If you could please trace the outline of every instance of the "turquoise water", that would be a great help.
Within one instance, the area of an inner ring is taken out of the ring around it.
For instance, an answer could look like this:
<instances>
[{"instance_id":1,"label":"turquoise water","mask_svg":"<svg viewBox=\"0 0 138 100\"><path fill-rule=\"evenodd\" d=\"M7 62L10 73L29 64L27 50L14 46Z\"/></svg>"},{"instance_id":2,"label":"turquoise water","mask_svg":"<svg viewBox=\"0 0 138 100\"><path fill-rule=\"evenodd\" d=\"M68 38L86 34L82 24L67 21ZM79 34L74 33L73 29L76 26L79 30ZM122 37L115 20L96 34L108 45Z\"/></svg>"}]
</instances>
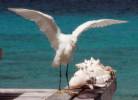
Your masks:
<instances>
[{"instance_id":1,"label":"turquoise water","mask_svg":"<svg viewBox=\"0 0 138 100\"><path fill-rule=\"evenodd\" d=\"M70 77L76 69L73 64L80 62L84 60L85 57L89 59L92 55L95 58L99 58L104 65L108 65L113 66L113 68L117 70L117 77L118 87L115 95L113 100L138 100L138 86L137 84L138 80L137 75L138 77L138 27L137 29L138 21L138 15L130 13L124 14L97 13L90 13L80 14L82 13L74 14L68 13L64 14L52 14L54 17L57 23L63 32L67 33L71 33L77 26L86 21L89 20L104 18L112 18L126 20L130 23L125 24L115 25L99 29L90 30L82 34L77 44L77 48L72 60L70 64ZM7 11L0 12L0 48L3 48L4 54L3 58L0 62L0 88L58 88L58 68L53 68L51 65L54 55L54 50L51 48L47 39L39 30L39 28L32 22L26 20L14 14ZM65 76L62 81L63 88L66 85ZM63 73L61 74L65 75L65 67L62 67Z\"/></svg>"}]
</instances>

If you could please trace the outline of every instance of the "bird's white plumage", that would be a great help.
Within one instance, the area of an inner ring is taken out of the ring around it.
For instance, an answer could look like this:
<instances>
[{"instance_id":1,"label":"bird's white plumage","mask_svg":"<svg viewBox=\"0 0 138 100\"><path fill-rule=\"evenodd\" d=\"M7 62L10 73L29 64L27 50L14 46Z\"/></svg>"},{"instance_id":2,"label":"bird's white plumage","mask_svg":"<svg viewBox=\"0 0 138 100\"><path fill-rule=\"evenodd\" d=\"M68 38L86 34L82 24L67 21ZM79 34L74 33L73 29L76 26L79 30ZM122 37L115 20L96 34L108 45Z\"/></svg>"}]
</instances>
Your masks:
<instances>
[{"instance_id":1,"label":"bird's white plumage","mask_svg":"<svg viewBox=\"0 0 138 100\"><path fill-rule=\"evenodd\" d=\"M60 30L56 24L53 19L53 17L49 16L51 15L45 14L43 13L38 11L26 9L20 8L8 8L9 10L14 12L21 16L23 16L25 18L35 22L39 27L42 32L46 34L44 35L48 35L47 36L52 45L52 48L53 46L56 50L58 47L58 40L56 35L59 35L56 33L60 33Z\"/></svg>"},{"instance_id":2,"label":"bird's white plumage","mask_svg":"<svg viewBox=\"0 0 138 100\"><path fill-rule=\"evenodd\" d=\"M76 39L77 42L77 39L80 35L81 33L91 28L96 28L108 26L113 24L126 23L127 21L118 20L110 19L98 19L100 20L96 20L88 21L82 24L75 29L72 33L73 35Z\"/></svg>"},{"instance_id":3,"label":"bird's white plumage","mask_svg":"<svg viewBox=\"0 0 138 100\"><path fill-rule=\"evenodd\" d=\"M59 29L54 20L50 15L46 14L43 13L39 11L26 9L20 8L8 8L9 10L14 12L19 15L24 17L25 18L30 20L36 22L36 23L39 27L42 32L46 34L52 46L56 51L56 54L52 64L53 66L57 67L61 64L68 64L73 53L77 39L80 34L81 33L91 28L102 27L114 24L125 23L126 21L117 20L111 19L103 19L91 21L86 22L83 24L79 26L74 30L72 34L67 34L61 33L60 29Z\"/></svg>"}]
</instances>

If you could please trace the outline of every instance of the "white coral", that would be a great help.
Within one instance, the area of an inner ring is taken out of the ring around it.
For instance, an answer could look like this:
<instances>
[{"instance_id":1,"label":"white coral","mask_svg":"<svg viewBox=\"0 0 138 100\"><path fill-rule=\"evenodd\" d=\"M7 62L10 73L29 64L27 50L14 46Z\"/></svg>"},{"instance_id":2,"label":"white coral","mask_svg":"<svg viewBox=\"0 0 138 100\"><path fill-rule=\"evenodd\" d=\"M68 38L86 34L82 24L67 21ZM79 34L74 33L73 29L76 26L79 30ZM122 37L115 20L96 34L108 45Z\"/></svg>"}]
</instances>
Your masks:
<instances>
[{"instance_id":1,"label":"white coral","mask_svg":"<svg viewBox=\"0 0 138 100\"><path fill-rule=\"evenodd\" d=\"M77 64L76 65L79 70L76 72L75 73L73 77L71 79L69 83L71 88L76 88L80 87L84 85L88 85L92 90L93 85L94 86L102 87L106 86L107 82L111 79L111 71L113 71L111 67L105 66L102 64L101 64L99 59L95 60L94 58L89 59L91 60L86 60L85 58L84 62ZM93 83L88 83L88 81L92 82Z\"/></svg>"}]
</instances>

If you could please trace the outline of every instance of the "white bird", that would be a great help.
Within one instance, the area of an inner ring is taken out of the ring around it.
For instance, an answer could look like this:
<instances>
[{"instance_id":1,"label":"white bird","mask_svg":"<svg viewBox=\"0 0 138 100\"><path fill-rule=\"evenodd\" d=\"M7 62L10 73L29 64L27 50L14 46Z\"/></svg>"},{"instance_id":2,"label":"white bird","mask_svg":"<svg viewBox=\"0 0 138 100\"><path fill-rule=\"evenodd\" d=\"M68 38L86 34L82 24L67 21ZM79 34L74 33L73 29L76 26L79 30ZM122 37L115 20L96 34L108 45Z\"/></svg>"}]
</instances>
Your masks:
<instances>
[{"instance_id":1,"label":"white bird","mask_svg":"<svg viewBox=\"0 0 138 100\"><path fill-rule=\"evenodd\" d=\"M35 22L39 27L42 32L47 36L49 41L56 52L52 65L56 67L60 66L60 81L59 88L60 90L61 78L61 64L67 64L66 75L67 81L68 83L68 64L70 60L72 54L76 46L76 44L77 40L81 33L91 28L95 28L102 27L114 24L124 23L128 22L126 21L110 19L104 19L88 21L77 27L72 33L73 34L64 34L57 25L54 20L50 15L46 14L43 13L39 11L26 9L20 8L8 8L9 10L14 12L19 15L24 17L25 18Z\"/></svg>"}]
</instances>

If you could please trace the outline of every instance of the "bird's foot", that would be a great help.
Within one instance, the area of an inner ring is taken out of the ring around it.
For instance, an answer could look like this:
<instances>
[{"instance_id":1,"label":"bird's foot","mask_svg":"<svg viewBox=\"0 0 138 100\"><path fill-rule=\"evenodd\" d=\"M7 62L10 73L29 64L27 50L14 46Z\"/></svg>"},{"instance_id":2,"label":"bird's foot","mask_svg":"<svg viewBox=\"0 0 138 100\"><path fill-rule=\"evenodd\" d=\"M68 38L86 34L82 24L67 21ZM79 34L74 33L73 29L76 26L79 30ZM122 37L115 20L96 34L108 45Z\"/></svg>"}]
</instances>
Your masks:
<instances>
[{"instance_id":1,"label":"bird's foot","mask_svg":"<svg viewBox=\"0 0 138 100\"><path fill-rule=\"evenodd\" d=\"M65 93L64 90L59 90L58 89L57 94L62 95Z\"/></svg>"},{"instance_id":2,"label":"bird's foot","mask_svg":"<svg viewBox=\"0 0 138 100\"><path fill-rule=\"evenodd\" d=\"M63 90L65 94L66 93L70 95L77 95L78 93L79 92L72 90L74 89L65 89Z\"/></svg>"}]
</instances>

